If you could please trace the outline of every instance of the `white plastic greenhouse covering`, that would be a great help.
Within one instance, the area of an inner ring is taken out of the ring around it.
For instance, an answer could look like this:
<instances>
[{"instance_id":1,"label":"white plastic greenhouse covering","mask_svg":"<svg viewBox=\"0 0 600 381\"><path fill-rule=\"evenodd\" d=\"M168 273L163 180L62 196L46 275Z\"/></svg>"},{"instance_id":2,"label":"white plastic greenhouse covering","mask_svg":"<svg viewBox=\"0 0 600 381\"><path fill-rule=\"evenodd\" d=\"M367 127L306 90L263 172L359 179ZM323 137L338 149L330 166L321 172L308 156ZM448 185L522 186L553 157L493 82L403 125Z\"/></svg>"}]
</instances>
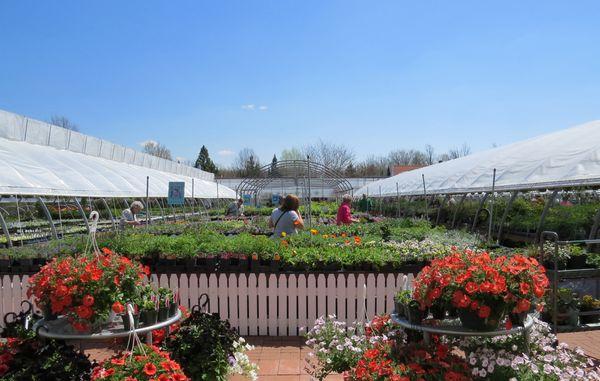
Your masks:
<instances>
[{"instance_id":1,"label":"white plastic greenhouse covering","mask_svg":"<svg viewBox=\"0 0 600 381\"><path fill-rule=\"evenodd\" d=\"M167 197L169 181L185 182L186 197L192 197L192 178L190 177L74 152L55 148L0 138L0 194L13 195L54 195L84 197L146 197L146 176L149 176L149 197ZM235 198L235 192L229 188L210 181L194 178L194 198Z\"/></svg>"},{"instance_id":2,"label":"white plastic greenhouse covering","mask_svg":"<svg viewBox=\"0 0 600 381\"><path fill-rule=\"evenodd\" d=\"M399 195L424 195L423 175L427 194L449 194L491 191L493 179L493 170L496 169L496 190L501 191L542 189L590 185L600 185L600 121L594 121L557 132L548 134L441 163L402 173L392 177L371 183L354 192L355 197L366 193L371 197L387 197Z\"/></svg>"}]
</instances>

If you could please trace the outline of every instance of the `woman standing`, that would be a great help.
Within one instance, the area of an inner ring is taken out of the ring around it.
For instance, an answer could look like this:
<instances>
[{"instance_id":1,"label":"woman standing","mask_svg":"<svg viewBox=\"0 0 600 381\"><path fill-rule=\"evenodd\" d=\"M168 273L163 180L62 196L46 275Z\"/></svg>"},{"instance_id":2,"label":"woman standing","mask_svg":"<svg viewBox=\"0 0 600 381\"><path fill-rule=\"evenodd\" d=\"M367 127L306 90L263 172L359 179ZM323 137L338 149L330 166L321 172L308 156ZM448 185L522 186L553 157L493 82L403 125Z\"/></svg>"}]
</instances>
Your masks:
<instances>
[{"instance_id":1,"label":"woman standing","mask_svg":"<svg viewBox=\"0 0 600 381\"><path fill-rule=\"evenodd\" d=\"M354 222L358 222L357 219L352 218L351 212L351 208L352 196L345 194L342 199L342 203L338 209L336 220L336 225L348 225Z\"/></svg>"},{"instance_id":2,"label":"woman standing","mask_svg":"<svg viewBox=\"0 0 600 381\"><path fill-rule=\"evenodd\" d=\"M289 194L285 198L281 206L273 211L269 220L269 227L273 228L273 236L278 238L285 235L297 234L297 229L302 229L304 225L303 219L298 211L300 202L297 196Z\"/></svg>"}]
</instances>

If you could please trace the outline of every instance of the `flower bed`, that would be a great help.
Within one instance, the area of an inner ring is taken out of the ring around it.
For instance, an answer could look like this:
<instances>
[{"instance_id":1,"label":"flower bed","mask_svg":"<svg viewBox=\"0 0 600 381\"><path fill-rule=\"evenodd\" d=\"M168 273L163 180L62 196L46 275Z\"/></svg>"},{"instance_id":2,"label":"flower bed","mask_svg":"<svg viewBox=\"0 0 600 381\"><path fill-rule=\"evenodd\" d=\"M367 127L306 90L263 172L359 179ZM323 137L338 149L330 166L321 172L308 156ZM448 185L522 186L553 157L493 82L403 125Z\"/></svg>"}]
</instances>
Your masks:
<instances>
[{"instance_id":1,"label":"flower bed","mask_svg":"<svg viewBox=\"0 0 600 381\"><path fill-rule=\"evenodd\" d=\"M566 344L556 344L556 336L550 333L548 325L536 319L531 332L530 351L528 355L522 336L503 336L491 339L473 338L458 340L433 336L433 341L429 346L419 342L408 342L406 333L391 322L389 316L376 316L369 324L347 327L332 316L320 318L307 334L307 344L311 349L307 359L309 365L307 372L320 381L333 372L343 373L345 380L367 380L371 381L386 380L404 381L431 380L482 380L505 381L510 380L555 381L600 380L600 369L579 349L570 350Z\"/></svg>"}]
</instances>

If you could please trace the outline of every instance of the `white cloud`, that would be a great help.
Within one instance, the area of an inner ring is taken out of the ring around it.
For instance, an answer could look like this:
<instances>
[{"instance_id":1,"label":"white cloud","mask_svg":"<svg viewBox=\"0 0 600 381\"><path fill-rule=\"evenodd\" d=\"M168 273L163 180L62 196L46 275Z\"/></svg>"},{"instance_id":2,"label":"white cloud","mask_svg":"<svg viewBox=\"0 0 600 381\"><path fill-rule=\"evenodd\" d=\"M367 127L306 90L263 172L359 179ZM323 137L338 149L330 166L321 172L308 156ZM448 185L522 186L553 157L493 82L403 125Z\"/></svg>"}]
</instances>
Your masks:
<instances>
[{"instance_id":1,"label":"white cloud","mask_svg":"<svg viewBox=\"0 0 600 381\"><path fill-rule=\"evenodd\" d=\"M219 156L230 156L234 154L235 152L231 150L227 149L224 149L217 152Z\"/></svg>"},{"instance_id":2,"label":"white cloud","mask_svg":"<svg viewBox=\"0 0 600 381\"><path fill-rule=\"evenodd\" d=\"M264 106L260 106L259 109L260 111L264 111L268 110L268 107L263 105Z\"/></svg>"},{"instance_id":3,"label":"white cloud","mask_svg":"<svg viewBox=\"0 0 600 381\"><path fill-rule=\"evenodd\" d=\"M244 110L250 111L254 111L255 109L255 105L253 104L246 104L241 106L241 108Z\"/></svg>"},{"instance_id":4,"label":"white cloud","mask_svg":"<svg viewBox=\"0 0 600 381\"><path fill-rule=\"evenodd\" d=\"M142 147L143 147L147 144L151 144L156 145L158 144L158 142L153 140L145 140L147 141L143 141L138 144Z\"/></svg>"}]
</instances>

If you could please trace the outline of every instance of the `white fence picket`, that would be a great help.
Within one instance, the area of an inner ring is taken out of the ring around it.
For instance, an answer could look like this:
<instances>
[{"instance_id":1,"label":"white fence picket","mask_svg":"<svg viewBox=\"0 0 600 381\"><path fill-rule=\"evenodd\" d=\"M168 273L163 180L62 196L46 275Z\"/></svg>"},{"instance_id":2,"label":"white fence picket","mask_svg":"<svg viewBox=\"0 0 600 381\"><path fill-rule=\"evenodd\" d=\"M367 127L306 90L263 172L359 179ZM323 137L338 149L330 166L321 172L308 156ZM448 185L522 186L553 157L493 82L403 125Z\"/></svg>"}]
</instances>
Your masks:
<instances>
[{"instance_id":1,"label":"white fence picket","mask_svg":"<svg viewBox=\"0 0 600 381\"><path fill-rule=\"evenodd\" d=\"M295 274L290 274L288 281L288 287L287 291L288 303L288 333L286 333L290 336L297 336L299 332L298 331L299 312L297 308L298 302L298 285L297 278Z\"/></svg>"},{"instance_id":2,"label":"white fence picket","mask_svg":"<svg viewBox=\"0 0 600 381\"><path fill-rule=\"evenodd\" d=\"M219 314L222 320L229 319L228 302L228 282L226 274L221 274L218 278L218 284L217 288L218 298Z\"/></svg>"},{"instance_id":3,"label":"white fence picket","mask_svg":"<svg viewBox=\"0 0 600 381\"><path fill-rule=\"evenodd\" d=\"M218 312L223 319L227 319L243 335L299 335L301 326L309 329L317 318L326 314L336 314L339 319L350 324L372 318L375 314L390 313L393 309L393 296L399 290L412 289L415 274L317 274L313 273L303 274L208 274L152 274L149 279L150 283L156 286L168 287L179 292L181 304L189 308L199 304L200 294L207 293L209 301L209 312ZM0 317L9 312L19 312L21 300L27 300L26 294L29 276L5 275L0 278Z\"/></svg>"},{"instance_id":4,"label":"white fence picket","mask_svg":"<svg viewBox=\"0 0 600 381\"><path fill-rule=\"evenodd\" d=\"M248 293L249 285L247 276L244 274L239 274L238 281L238 300L239 320L238 327L240 335L244 336L248 335L248 314L249 310L248 299Z\"/></svg>"},{"instance_id":5,"label":"white fence picket","mask_svg":"<svg viewBox=\"0 0 600 381\"><path fill-rule=\"evenodd\" d=\"M297 280L298 310L297 309L298 317L298 327L304 330L309 326L308 315L307 316L308 310L307 303L308 295L308 291L307 278L305 274L299 274Z\"/></svg>"},{"instance_id":6,"label":"white fence picket","mask_svg":"<svg viewBox=\"0 0 600 381\"><path fill-rule=\"evenodd\" d=\"M258 333L260 335L268 335L268 319L267 290L267 277L263 272L258 275L258 317L257 315Z\"/></svg>"},{"instance_id":7,"label":"white fence picket","mask_svg":"<svg viewBox=\"0 0 600 381\"><path fill-rule=\"evenodd\" d=\"M287 328L288 324L288 282L286 275L280 274L277 279L277 294L278 326L277 336L288 336Z\"/></svg>"},{"instance_id":8,"label":"white fence picket","mask_svg":"<svg viewBox=\"0 0 600 381\"><path fill-rule=\"evenodd\" d=\"M259 317L258 312L259 308L258 299L258 282L256 274L250 274L248 277L248 316L249 334L254 336L258 335L258 327Z\"/></svg>"},{"instance_id":9,"label":"white fence picket","mask_svg":"<svg viewBox=\"0 0 600 381\"><path fill-rule=\"evenodd\" d=\"M239 323L238 306L239 308L238 292L239 288L238 283L238 277L234 273L229 274L228 282L227 295L229 314L229 320L232 327L239 327Z\"/></svg>"},{"instance_id":10,"label":"white fence picket","mask_svg":"<svg viewBox=\"0 0 600 381\"><path fill-rule=\"evenodd\" d=\"M347 305L347 318L346 323L351 324L358 320L357 309L358 305L357 300L357 280L354 274L350 274L347 279L346 293Z\"/></svg>"}]
</instances>

